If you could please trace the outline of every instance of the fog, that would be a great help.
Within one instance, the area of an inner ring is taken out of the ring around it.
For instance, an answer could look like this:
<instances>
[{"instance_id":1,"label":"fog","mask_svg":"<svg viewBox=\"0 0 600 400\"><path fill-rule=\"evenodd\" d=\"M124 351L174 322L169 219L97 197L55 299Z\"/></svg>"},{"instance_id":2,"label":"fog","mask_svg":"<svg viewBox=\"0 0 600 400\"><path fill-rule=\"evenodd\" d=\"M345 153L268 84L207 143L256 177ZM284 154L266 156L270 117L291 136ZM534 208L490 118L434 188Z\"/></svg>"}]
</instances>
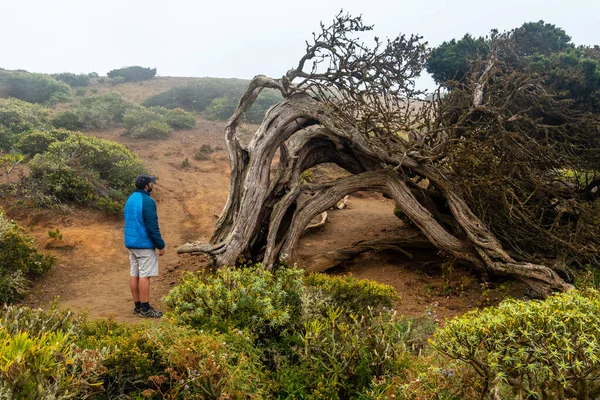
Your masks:
<instances>
[{"instance_id":1,"label":"fog","mask_svg":"<svg viewBox=\"0 0 600 400\"><path fill-rule=\"evenodd\" d=\"M432 47L467 33L478 36L487 34L491 28L506 30L520 26L524 22L543 20L565 29L576 44L600 44L600 2L589 0L560 1L552 0L486 2L471 0L454 1L434 0L429 2L373 0L318 1L286 2L265 0L200 2L196 1L116 0L95 1L67 0L0 0L0 32L1 38L0 67L48 73L64 72L85 73L95 71L102 75L112 69L133 65L156 67L160 76L197 76L250 78L258 74L279 77L294 65L303 53L306 41L319 27L320 20L328 24L341 9L356 15L362 14L366 23L375 25L375 33L381 37L394 37L401 33L422 35ZM433 82L428 76L419 80L420 87L433 88Z\"/></svg>"}]
</instances>

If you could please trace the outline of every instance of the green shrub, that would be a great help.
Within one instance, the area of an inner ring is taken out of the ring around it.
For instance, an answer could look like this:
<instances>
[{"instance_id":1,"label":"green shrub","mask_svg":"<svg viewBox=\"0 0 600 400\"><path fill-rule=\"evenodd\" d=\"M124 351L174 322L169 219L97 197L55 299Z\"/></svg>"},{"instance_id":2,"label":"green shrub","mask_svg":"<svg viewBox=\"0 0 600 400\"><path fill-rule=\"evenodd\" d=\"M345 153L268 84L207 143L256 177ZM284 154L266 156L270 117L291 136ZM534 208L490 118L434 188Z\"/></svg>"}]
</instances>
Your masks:
<instances>
[{"instance_id":1,"label":"green shrub","mask_svg":"<svg viewBox=\"0 0 600 400\"><path fill-rule=\"evenodd\" d=\"M156 108L150 109L143 107L132 107L127 111L123 117L123 123L129 134L135 128L142 126L150 122L163 120L163 116Z\"/></svg>"},{"instance_id":2,"label":"green shrub","mask_svg":"<svg viewBox=\"0 0 600 400\"><path fill-rule=\"evenodd\" d=\"M406 339L410 331L409 320L397 321L394 311L378 313L368 310L362 315L345 316L346 312L340 308L329 307L325 317L306 322L300 336L300 344L292 349L295 356L285 358L281 367L277 372L278 382L281 386L280 398L348 399L355 398L357 394L370 387L373 379L388 376L397 376L405 373L411 368L414 357L408 350Z\"/></svg>"},{"instance_id":3,"label":"green shrub","mask_svg":"<svg viewBox=\"0 0 600 400\"><path fill-rule=\"evenodd\" d=\"M47 132L43 131L33 131L22 136L16 147L18 151L27 156L31 157L37 154L45 152L48 148L53 142L58 140Z\"/></svg>"},{"instance_id":4,"label":"green shrub","mask_svg":"<svg viewBox=\"0 0 600 400\"><path fill-rule=\"evenodd\" d=\"M115 79L118 78L122 78L126 81L131 82L147 80L152 79L156 74L156 69L146 68L138 66L130 66L112 70L107 73L107 77Z\"/></svg>"},{"instance_id":5,"label":"green shrub","mask_svg":"<svg viewBox=\"0 0 600 400\"><path fill-rule=\"evenodd\" d=\"M97 80L97 83L101 84L105 83L106 79L107 78L101 77L100 76Z\"/></svg>"},{"instance_id":6,"label":"green shrub","mask_svg":"<svg viewBox=\"0 0 600 400\"><path fill-rule=\"evenodd\" d=\"M86 91L86 89L84 88L77 88L75 91L76 96L81 97L85 95Z\"/></svg>"},{"instance_id":7,"label":"green shrub","mask_svg":"<svg viewBox=\"0 0 600 400\"><path fill-rule=\"evenodd\" d=\"M90 78L98 78L99 76L100 75L96 72L91 72L86 75Z\"/></svg>"},{"instance_id":8,"label":"green shrub","mask_svg":"<svg viewBox=\"0 0 600 400\"><path fill-rule=\"evenodd\" d=\"M31 73L18 71L12 71L0 70L0 93L7 97L12 97L32 103L37 103L54 104L60 102L70 101L72 98L71 91L68 85L55 79L48 75Z\"/></svg>"},{"instance_id":9,"label":"green shrub","mask_svg":"<svg viewBox=\"0 0 600 400\"><path fill-rule=\"evenodd\" d=\"M305 281L310 290L328 298L326 303L336 307L340 307L351 313L360 313L370 308L392 307L396 301L400 301L400 297L393 287L387 285L364 279L357 279L352 277L332 276L320 273L314 273L306 276Z\"/></svg>"},{"instance_id":10,"label":"green shrub","mask_svg":"<svg viewBox=\"0 0 600 400\"><path fill-rule=\"evenodd\" d=\"M138 139L163 139L167 137L172 134L173 130L169 125L164 122L158 121L152 121L136 127L127 133L133 138Z\"/></svg>"},{"instance_id":11,"label":"green shrub","mask_svg":"<svg viewBox=\"0 0 600 400\"><path fill-rule=\"evenodd\" d=\"M181 108L186 110L203 112L206 118L212 120L226 120L231 116L237 105L239 99L246 89L248 82L243 80L231 79L203 78L197 84L174 88L146 99L142 104L146 106L162 106L170 109ZM278 92L269 89L261 92L252 106L245 115L245 121L252 123L260 123L263 119L266 112L270 107L280 102L282 98Z\"/></svg>"},{"instance_id":12,"label":"green shrub","mask_svg":"<svg viewBox=\"0 0 600 400\"><path fill-rule=\"evenodd\" d=\"M285 331L293 328L299 321L301 302L301 296L303 291L302 270L290 268L283 268L276 271L265 270L260 264L254 267L238 268L224 267L213 273L203 271L198 273L186 275L183 281L166 296L164 301L171 309L179 322L201 329L216 329L222 332L227 332L228 328L247 329L259 337L281 334Z\"/></svg>"},{"instance_id":13,"label":"green shrub","mask_svg":"<svg viewBox=\"0 0 600 400\"><path fill-rule=\"evenodd\" d=\"M194 153L194 159L200 161L209 159L209 154L213 153L214 149L209 145L202 145L198 151Z\"/></svg>"},{"instance_id":14,"label":"green shrub","mask_svg":"<svg viewBox=\"0 0 600 400\"><path fill-rule=\"evenodd\" d=\"M75 318L73 312L67 309L58 309L58 302L53 302L47 311L40 308L35 309L14 305L5 305L0 308L0 327L3 327L8 333L13 335L26 330L31 337L38 337L47 332L52 332L59 331L76 335L80 333L78 325L82 319L81 317Z\"/></svg>"},{"instance_id":15,"label":"green shrub","mask_svg":"<svg viewBox=\"0 0 600 400\"><path fill-rule=\"evenodd\" d=\"M41 193L52 201L92 205L107 209L107 205L115 205L110 200L122 203L132 188L132 183L137 175L146 172L144 166L137 156L119 144L106 140L74 133L63 141L58 141L52 144L45 153L36 155L30 162L31 173L28 179L30 191ZM100 199L106 199L99 203Z\"/></svg>"},{"instance_id":16,"label":"green shrub","mask_svg":"<svg viewBox=\"0 0 600 400\"><path fill-rule=\"evenodd\" d=\"M16 99L0 99L0 150L10 151L15 144L19 141L22 134L30 130L44 128L47 123L47 110L40 106Z\"/></svg>"},{"instance_id":17,"label":"green shrub","mask_svg":"<svg viewBox=\"0 0 600 400\"><path fill-rule=\"evenodd\" d=\"M148 380L149 376L158 375L162 370L160 364L161 360L153 340L146 333L145 329L138 326L131 326L118 323L111 319L101 319L84 323L80 326L81 332L76 346L84 349L95 350L104 349L102 364L106 370L102 377L104 388L108 397L116 396L151 388L152 384Z\"/></svg>"},{"instance_id":18,"label":"green shrub","mask_svg":"<svg viewBox=\"0 0 600 400\"><path fill-rule=\"evenodd\" d=\"M76 370L77 358L70 346L70 336L62 332L48 332L38 337L32 337L26 332L21 332L11 335L4 329L0 327L0 345L3 355L0 359L0 375L1 389L15 398L28 399L66 398L72 394L85 393L88 382L84 382L78 379Z\"/></svg>"},{"instance_id":19,"label":"green shrub","mask_svg":"<svg viewBox=\"0 0 600 400\"><path fill-rule=\"evenodd\" d=\"M213 99L209 106L205 109L204 116L209 120L226 120L232 115L235 110L237 106L238 101L236 98L228 97L222 97Z\"/></svg>"},{"instance_id":20,"label":"green shrub","mask_svg":"<svg viewBox=\"0 0 600 400\"><path fill-rule=\"evenodd\" d=\"M85 127L104 127L104 125L110 125L114 122L121 122L126 111L133 105L124 99L120 93L116 92L109 92L102 94L89 96L82 100L78 109L84 110L84 115L100 115L101 117L97 118L85 116L83 118L83 123ZM94 124L95 119L100 119L102 122L98 124Z\"/></svg>"},{"instance_id":21,"label":"green shrub","mask_svg":"<svg viewBox=\"0 0 600 400\"><path fill-rule=\"evenodd\" d=\"M90 82L90 74L78 74L68 73L64 72L66 73L53 74L52 77L67 84L72 87L87 87Z\"/></svg>"},{"instance_id":22,"label":"green shrub","mask_svg":"<svg viewBox=\"0 0 600 400\"><path fill-rule=\"evenodd\" d=\"M70 130L89 129L104 129L109 128L122 121L126 112L132 105L124 99L120 93L116 92L110 92L102 94L89 96L83 99L79 105L61 114L58 114L52 121L52 125L56 127Z\"/></svg>"},{"instance_id":23,"label":"green shrub","mask_svg":"<svg viewBox=\"0 0 600 400\"><path fill-rule=\"evenodd\" d=\"M543 301L528 301L506 300L497 307L471 312L452 320L441 330L437 332L432 343L440 352L454 359L466 362L479 376L480 397L487 396L497 390L502 398L573 398L590 399L600 396L600 357L598 351L600 340L600 293L594 289L584 292L572 290L550 297Z\"/></svg>"},{"instance_id":24,"label":"green shrub","mask_svg":"<svg viewBox=\"0 0 600 400\"><path fill-rule=\"evenodd\" d=\"M195 118L189 113L181 109L169 110L162 107L155 107L147 108L138 106L129 109L123 118L124 125L126 129L125 133L134 138L163 138L171 134L174 129L183 129L195 126Z\"/></svg>"},{"instance_id":25,"label":"green shrub","mask_svg":"<svg viewBox=\"0 0 600 400\"><path fill-rule=\"evenodd\" d=\"M29 236L16 224L5 217L4 214L0 213L0 248L2 255L0 258L0 303L9 303L22 297L29 284L29 279L39 275L50 269L54 262L53 257L40 254L35 247L33 238Z\"/></svg>"},{"instance_id":26,"label":"green shrub","mask_svg":"<svg viewBox=\"0 0 600 400\"><path fill-rule=\"evenodd\" d=\"M258 124L262 122L268 109L282 101L283 99L280 93L274 90L264 89L259 95L250 109L246 112L245 119L246 122L251 123ZM230 114L227 118L228 118L232 115Z\"/></svg>"},{"instance_id":27,"label":"green shrub","mask_svg":"<svg viewBox=\"0 0 600 400\"><path fill-rule=\"evenodd\" d=\"M57 114L51 121L52 125L57 128L76 131L77 130L84 128L81 116L75 111L71 110L68 110L60 114Z\"/></svg>"},{"instance_id":28,"label":"green shrub","mask_svg":"<svg viewBox=\"0 0 600 400\"><path fill-rule=\"evenodd\" d=\"M117 76L115 77L110 79L109 83L114 86L125 83L126 81L125 77Z\"/></svg>"},{"instance_id":29,"label":"green shrub","mask_svg":"<svg viewBox=\"0 0 600 400\"><path fill-rule=\"evenodd\" d=\"M204 111L211 103L214 99L223 97L230 98L239 98L244 92L247 86L248 82L243 80L215 78L203 78L198 83L187 86L176 87L148 98L142 104L147 107L160 106L171 109L176 108L181 108L188 111Z\"/></svg>"},{"instance_id":30,"label":"green shrub","mask_svg":"<svg viewBox=\"0 0 600 400\"><path fill-rule=\"evenodd\" d=\"M190 113L182 109L178 108L167 111L164 117L165 122L175 130L186 129L190 129L194 127L196 123L194 116Z\"/></svg>"},{"instance_id":31,"label":"green shrub","mask_svg":"<svg viewBox=\"0 0 600 400\"><path fill-rule=\"evenodd\" d=\"M238 332L222 334L201 332L188 328L175 325L170 321L133 326L116 322L112 320L96 320L81 324L81 331L77 345L82 348L91 350L104 349L103 365L105 372L102 377L106 394L109 398L136 394L161 398L207 398L211 399L226 398L264 398L268 383L259 361L259 352L254 348L252 340Z\"/></svg>"}]
</instances>

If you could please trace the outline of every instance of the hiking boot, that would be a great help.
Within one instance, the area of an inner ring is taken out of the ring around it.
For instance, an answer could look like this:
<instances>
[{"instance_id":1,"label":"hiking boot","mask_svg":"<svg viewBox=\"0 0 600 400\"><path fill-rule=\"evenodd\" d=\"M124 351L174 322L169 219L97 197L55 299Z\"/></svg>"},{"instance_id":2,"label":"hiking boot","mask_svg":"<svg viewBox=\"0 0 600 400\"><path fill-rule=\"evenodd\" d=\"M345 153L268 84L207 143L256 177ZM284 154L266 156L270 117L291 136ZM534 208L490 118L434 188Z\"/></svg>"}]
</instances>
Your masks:
<instances>
[{"instance_id":1,"label":"hiking boot","mask_svg":"<svg viewBox=\"0 0 600 400\"><path fill-rule=\"evenodd\" d=\"M136 314L139 315L141 310L141 308L139 307L135 307L133 311L133 314L136 315Z\"/></svg>"},{"instance_id":2,"label":"hiking boot","mask_svg":"<svg viewBox=\"0 0 600 400\"><path fill-rule=\"evenodd\" d=\"M140 309L139 315L142 317L151 318L158 318L162 317L163 313L162 312L157 310L152 307L150 307L146 310L144 310Z\"/></svg>"}]
</instances>

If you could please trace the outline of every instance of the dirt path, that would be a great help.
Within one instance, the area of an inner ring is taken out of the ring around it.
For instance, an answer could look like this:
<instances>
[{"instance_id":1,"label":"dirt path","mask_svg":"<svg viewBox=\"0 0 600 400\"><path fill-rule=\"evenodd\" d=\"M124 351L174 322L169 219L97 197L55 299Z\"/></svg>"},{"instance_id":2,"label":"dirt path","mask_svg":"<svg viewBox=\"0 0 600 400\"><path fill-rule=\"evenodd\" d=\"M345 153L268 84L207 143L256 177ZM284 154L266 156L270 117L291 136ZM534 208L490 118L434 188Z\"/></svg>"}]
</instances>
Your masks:
<instances>
[{"instance_id":1,"label":"dirt path","mask_svg":"<svg viewBox=\"0 0 600 400\"><path fill-rule=\"evenodd\" d=\"M151 303L158 308L165 309L160 299L175 285L183 272L197 270L206 265L206 259L201 256L177 256L176 248L188 241L209 238L227 196L229 181L229 165L223 142L221 124L200 120L194 130L176 132L167 140L142 141L129 139L120 135L122 130L94 132L90 134L122 143L139 155L159 180L153 195L157 203L160 227L167 244L166 256L160 258L160 276L151 281ZM78 311L87 310L92 317L112 316L121 321L138 321L139 317L133 316L131 297L128 286L129 270L127 252L122 243L122 221L120 217L109 217L97 211L85 209L63 213L45 210L28 211L4 204L9 216L28 229L42 249L48 241L51 249L45 250L57 256L58 263L44 278L36 283L24 304L37 307L58 298L61 304ZM414 261L395 254L367 254L337 269L334 273L351 273L356 277L376 280L394 286L402 296L401 313L411 315L421 314L433 306L441 316L451 316L466 311L482 303L482 288L474 277L453 270L454 275L443 279L438 263L431 263L426 255ZM359 239L373 238L398 225L399 221L393 214L393 202L380 196L358 194L349 199L347 210L338 210L330 213L330 220L322 231L305 236L300 243L299 254L302 259L343 246L347 246ZM217 149L207 160L198 161L193 158L196 151L205 143ZM63 240L59 242L49 241L48 232L57 228L63 233ZM449 284L462 288L460 293L447 293ZM181 166L186 158L190 166Z\"/></svg>"}]
</instances>

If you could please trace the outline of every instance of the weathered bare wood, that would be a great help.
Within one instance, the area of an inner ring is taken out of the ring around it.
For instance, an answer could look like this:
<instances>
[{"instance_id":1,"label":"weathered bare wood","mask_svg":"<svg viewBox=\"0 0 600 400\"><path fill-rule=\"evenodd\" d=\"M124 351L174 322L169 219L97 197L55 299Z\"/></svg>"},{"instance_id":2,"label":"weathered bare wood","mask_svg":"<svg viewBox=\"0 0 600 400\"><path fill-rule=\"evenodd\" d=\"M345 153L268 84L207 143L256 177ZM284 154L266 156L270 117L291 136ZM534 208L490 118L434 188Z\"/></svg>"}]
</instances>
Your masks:
<instances>
[{"instance_id":1,"label":"weathered bare wood","mask_svg":"<svg viewBox=\"0 0 600 400\"><path fill-rule=\"evenodd\" d=\"M435 248L484 271L517 276L545 294L552 290L567 290L571 287L549 266L514 260L486 224L473 212L451 178L452 170L445 165L444 147L449 143L453 127L426 125L427 113L441 112L431 107L415 107L410 98L415 94L411 83L423 64L425 55L417 37L399 38L384 48L369 49L348 36L349 32L367 30L360 20L338 15L333 25L317 35L296 67L279 80L258 76L252 80L225 128L225 139L231 166L230 192L210 242L186 244L177 251L184 253L206 252L220 265L234 264L241 257L262 262L269 269L282 259L295 260L298 241L312 219L325 212L346 196L357 191L373 191L382 193L395 201L398 208L422 234L415 245ZM249 109L263 88L274 88L282 93L284 100L270 109L248 145L244 147L238 136L237 128L244 112ZM396 237L391 239L368 240L314 258L312 268L322 268L374 248L403 252L412 239ZM497 62L494 55L474 79L474 86L469 99L471 109L459 117L456 127L486 108L486 86ZM305 170L324 163L335 163L350 174L329 183L313 184L302 182L300 176ZM322 60L329 60L335 66L322 73L316 67ZM279 148L279 166L271 177L271 164ZM420 180L431 183L426 190L415 183ZM306 72L309 61L314 62L315 69Z\"/></svg>"},{"instance_id":2,"label":"weathered bare wood","mask_svg":"<svg viewBox=\"0 0 600 400\"><path fill-rule=\"evenodd\" d=\"M320 220L305 227L304 232L305 233L306 233L317 230L325 226L326 223L328 219L328 213L325 211L320 214Z\"/></svg>"},{"instance_id":3,"label":"weathered bare wood","mask_svg":"<svg viewBox=\"0 0 600 400\"><path fill-rule=\"evenodd\" d=\"M414 257L407 249L412 249L431 250L435 248L426 237L414 230L404 229L400 234L368 240L363 240L352 243L350 246L344 247L312 257L306 263L306 270L313 272L321 272L339 265L356 257L357 256L366 252L377 251L389 251L401 253L410 259Z\"/></svg>"}]
</instances>

